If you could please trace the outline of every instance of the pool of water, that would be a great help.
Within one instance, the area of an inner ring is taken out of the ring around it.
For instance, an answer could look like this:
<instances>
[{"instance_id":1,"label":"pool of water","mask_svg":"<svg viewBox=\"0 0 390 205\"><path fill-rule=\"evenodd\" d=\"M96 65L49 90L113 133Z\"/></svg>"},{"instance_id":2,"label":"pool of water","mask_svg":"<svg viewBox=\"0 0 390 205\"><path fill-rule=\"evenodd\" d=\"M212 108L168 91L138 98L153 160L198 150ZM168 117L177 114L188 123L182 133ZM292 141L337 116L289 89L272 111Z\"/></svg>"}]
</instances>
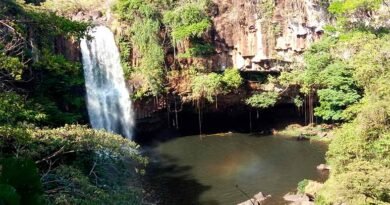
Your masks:
<instances>
[{"instance_id":1,"label":"pool of water","mask_svg":"<svg viewBox=\"0 0 390 205\"><path fill-rule=\"evenodd\" d=\"M147 176L149 187L154 190L160 204L167 205L224 205L241 203L249 198L245 195L252 196L258 192L273 195L267 204L284 204L282 198L287 192L295 191L298 182L304 179L311 179L323 182L326 178L326 174L316 170L317 165L323 163L327 145L322 143L295 141L297 140L281 136L265 136L261 137L246 134L228 133L205 136L207 137L192 136L177 138L145 149L146 154L150 157L150 165L147 171Z\"/></svg>"}]
</instances>

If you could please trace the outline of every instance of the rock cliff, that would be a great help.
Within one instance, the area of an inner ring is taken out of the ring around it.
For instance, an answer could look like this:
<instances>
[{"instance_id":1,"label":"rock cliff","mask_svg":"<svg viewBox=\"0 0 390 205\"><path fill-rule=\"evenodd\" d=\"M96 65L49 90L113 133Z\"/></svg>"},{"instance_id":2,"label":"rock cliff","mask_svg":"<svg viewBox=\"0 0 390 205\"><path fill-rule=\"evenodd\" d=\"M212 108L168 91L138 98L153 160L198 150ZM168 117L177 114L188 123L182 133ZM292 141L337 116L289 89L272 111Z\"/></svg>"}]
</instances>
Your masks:
<instances>
[{"instance_id":1,"label":"rock cliff","mask_svg":"<svg viewBox=\"0 0 390 205\"><path fill-rule=\"evenodd\" d=\"M248 70L282 70L285 63L296 61L301 61L302 58L300 54L313 42L320 38L323 33L323 28L330 20L326 10L326 6L320 4L319 0L213 0L214 5L212 9L213 21L213 40L216 47L217 55L214 65L221 68L228 67L233 67Z\"/></svg>"},{"instance_id":2,"label":"rock cliff","mask_svg":"<svg viewBox=\"0 0 390 205\"><path fill-rule=\"evenodd\" d=\"M309 47L309 45L319 39L323 33L323 27L330 22L330 16L327 12L326 6L318 0L212 0L209 13L212 20L212 27L203 37L206 41L211 43L215 48L215 55L201 59L186 59L179 62L183 64L203 63L211 70L222 70L228 67L238 68L243 70L274 71L279 71L287 68L289 63L296 61L302 61L302 52ZM94 22L92 24L102 24L114 26L117 33L121 33L121 27L117 25L117 21L113 20L109 7L113 1L108 1L104 9L82 10L70 15L73 20ZM61 39L59 42L61 47L72 48L72 59L76 59L74 52L73 45L69 45ZM189 45L189 42L184 42L177 47L179 53L184 52ZM173 56L169 51L166 55L167 64L171 64ZM137 60L137 56L131 56L129 59ZM137 51L131 52L135 55ZM166 51L171 50L167 48Z\"/></svg>"}]
</instances>

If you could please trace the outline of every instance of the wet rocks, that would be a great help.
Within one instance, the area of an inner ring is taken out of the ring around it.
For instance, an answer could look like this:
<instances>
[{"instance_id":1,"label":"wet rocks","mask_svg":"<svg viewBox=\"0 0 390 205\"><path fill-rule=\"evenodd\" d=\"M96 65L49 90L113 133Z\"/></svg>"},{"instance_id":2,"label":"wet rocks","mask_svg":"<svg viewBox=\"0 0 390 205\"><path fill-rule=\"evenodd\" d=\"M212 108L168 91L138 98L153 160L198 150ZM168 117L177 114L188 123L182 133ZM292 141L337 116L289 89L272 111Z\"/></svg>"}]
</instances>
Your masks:
<instances>
[{"instance_id":1,"label":"wet rocks","mask_svg":"<svg viewBox=\"0 0 390 205\"><path fill-rule=\"evenodd\" d=\"M306 141L311 140L309 138L302 134L297 137L297 141Z\"/></svg>"},{"instance_id":2,"label":"wet rocks","mask_svg":"<svg viewBox=\"0 0 390 205\"><path fill-rule=\"evenodd\" d=\"M329 170L332 168L328 165L324 164L321 164L317 166L317 169L323 171Z\"/></svg>"},{"instance_id":3,"label":"wet rocks","mask_svg":"<svg viewBox=\"0 0 390 205\"><path fill-rule=\"evenodd\" d=\"M322 183L315 181L309 180L303 191L305 193L299 193L299 192L295 194L293 193L289 193L287 194L283 197L285 201L289 202L290 205L314 205L314 199L316 198L317 194L321 189L323 187L323 183Z\"/></svg>"},{"instance_id":4,"label":"wet rocks","mask_svg":"<svg viewBox=\"0 0 390 205\"><path fill-rule=\"evenodd\" d=\"M271 197L271 195L264 196L262 192L259 192L259 193L253 196L254 197L244 202L237 204L238 205L260 205L267 199Z\"/></svg>"},{"instance_id":5,"label":"wet rocks","mask_svg":"<svg viewBox=\"0 0 390 205\"><path fill-rule=\"evenodd\" d=\"M305 188L305 193L311 200L315 200L314 199L317 195L317 194L323 186L325 184L315 181L309 180L309 181Z\"/></svg>"},{"instance_id":6,"label":"wet rocks","mask_svg":"<svg viewBox=\"0 0 390 205\"><path fill-rule=\"evenodd\" d=\"M285 201L291 202L288 204L295 205L314 205L314 202L310 201L310 198L305 194L294 194L288 193L283 197Z\"/></svg>"}]
</instances>

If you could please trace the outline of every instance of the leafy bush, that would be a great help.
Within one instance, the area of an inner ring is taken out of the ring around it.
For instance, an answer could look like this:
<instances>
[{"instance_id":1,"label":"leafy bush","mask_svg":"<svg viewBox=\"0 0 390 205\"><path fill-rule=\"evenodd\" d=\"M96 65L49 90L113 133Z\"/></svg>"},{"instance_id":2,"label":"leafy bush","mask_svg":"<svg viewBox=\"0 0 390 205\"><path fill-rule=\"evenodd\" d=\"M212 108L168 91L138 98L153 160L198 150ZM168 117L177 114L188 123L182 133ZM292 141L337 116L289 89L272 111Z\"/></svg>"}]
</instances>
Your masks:
<instances>
[{"instance_id":1,"label":"leafy bush","mask_svg":"<svg viewBox=\"0 0 390 205\"><path fill-rule=\"evenodd\" d=\"M42 6L51 11L56 12L59 14L64 15L71 15L76 13L80 11L90 11L96 9L101 6L105 4L105 0L45 0Z\"/></svg>"},{"instance_id":2,"label":"leafy bush","mask_svg":"<svg viewBox=\"0 0 390 205\"><path fill-rule=\"evenodd\" d=\"M136 177L143 173L143 168L147 161L144 157L140 156L137 150L138 145L120 136L100 131L93 130L82 126L75 125L71 125L55 129L40 129L33 127L20 127L4 126L0 127L0 132L1 142L0 146L3 156L14 156L31 158L38 166L40 173L46 200L53 203L64 204L109 204L116 203L131 204L131 201L141 201L140 196L140 191L134 187L138 184ZM112 197L118 200L114 202L110 201Z\"/></svg>"},{"instance_id":3,"label":"leafy bush","mask_svg":"<svg viewBox=\"0 0 390 205\"><path fill-rule=\"evenodd\" d=\"M226 91L227 90L231 90L239 88L242 84L243 82L243 78L242 78L239 70L237 69L229 68L225 70L222 77L222 82L224 83Z\"/></svg>"},{"instance_id":4,"label":"leafy bush","mask_svg":"<svg viewBox=\"0 0 390 205\"><path fill-rule=\"evenodd\" d=\"M14 205L19 205L20 203L20 197L16 191L16 189L10 185L4 184L0 184L0 202L1 204Z\"/></svg>"},{"instance_id":5,"label":"leafy bush","mask_svg":"<svg viewBox=\"0 0 390 205\"><path fill-rule=\"evenodd\" d=\"M179 53L177 57L180 58L200 57L206 57L211 55L215 53L215 49L214 46L208 43L204 44L205 43L193 43L186 53Z\"/></svg>"},{"instance_id":6,"label":"leafy bush","mask_svg":"<svg viewBox=\"0 0 390 205\"><path fill-rule=\"evenodd\" d=\"M181 5L177 7L171 11L167 11L164 15L163 22L167 25L172 28L172 35L173 39L179 41L191 37L199 37L203 34L205 30L209 28L211 24L209 19L207 15L204 10L205 6L204 4L198 2L194 3L186 3Z\"/></svg>"},{"instance_id":7,"label":"leafy bush","mask_svg":"<svg viewBox=\"0 0 390 205\"><path fill-rule=\"evenodd\" d=\"M263 93L253 95L249 98L246 100L246 104L251 106L251 107L264 109L275 105L279 97L279 94L276 92L261 92Z\"/></svg>"},{"instance_id":8,"label":"leafy bush","mask_svg":"<svg viewBox=\"0 0 390 205\"><path fill-rule=\"evenodd\" d=\"M204 74L200 73L196 73L196 74L191 81L191 87L190 85L191 93L191 99L196 100L205 99L210 102L214 102L213 97L217 97L218 95L223 94L229 93L238 88L242 83L242 79L238 70L236 69L228 69L222 74L212 73Z\"/></svg>"},{"instance_id":9,"label":"leafy bush","mask_svg":"<svg viewBox=\"0 0 390 205\"><path fill-rule=\"evenodd\" d=\"M21 96L15 93L11 92L9 93L0 93L0 125L9 124L17 124L18 122L37 123L41 122L47 119L47 115L36 107L33 106L34 104L30 102L26 102Z\"/></svg>"},{"instance_id":10,"label":"leafy bush","mask_svg":"<svg viewBox=\"0 0 390 205\"><path fill-rule=\"evenodd\" d=\"M40 181L40 177L38 173L38 170L34 162L30 160L18 158L7 158L0 161L1 168L0 179L0 200L7 201L11 204L27 204L36 205L43 204L42 191L42 185Z\"/></svg>"},{"instance_id":11,"label":"leafy bush","mask_svg":"<svg viewBox=\"0 0 390 205\"><path fill-rule=\"evenodd\" d=\"M130 22L134 22L137 18L146 19L153 19L157 16L157 12L156 5L152 2L154 1L134 0L118 0L114 6L114 10L119 16L123 20L125 20Z\"/></svg>"},{"instance_id":12,"label":"leafy bush","mask_svg":"<svg viewBox=\"0 0 390 205\"><path fill-rule=\"evenodd\" d=\"M390 147L389 129L390 109L388 101L390 100L390 84L388 80L389 76L388 61L383 58L389 50L388 35L380 36L364 32L356 31L357 32L344 33L337 47L335 57L340 53L350 53L347 57L343 59L346 65L350 66L353 72L352 76L355 81L340 80L339 74L344 71L339 69L333 71L336 78L333 82L345 82L341 85L357 84L362 87L364 94L360 102L347 110L351 119L349 123L344 124L336 133L336 137L329 146L329 150L327 154L327 159L332 167L332 171L329 179L325 184L324 188L321 192L318 200L320 204L333 204L337 203L360 204L386 204L390 203L390 182L388 177L390 168L390 157L389 153ZM348 95L344 95L343 100L349 99Z\"/></svg>"},{"instance_id":13,"label":"leafy bush","mask_svg":"<svg viewBox=\"0 0 390 205\"><path fill-rule=\"evenodd\" d=\"M211 74L204 75L202 74L197 76L193 79L191 87L192 87L192 98L195 99L200 99L204 98L208 100L210 102L214 102L214 101L213 97L217 96L221 91L222 87L221 76L215 73L209 73Z\"/></svg>"}]
</instances>

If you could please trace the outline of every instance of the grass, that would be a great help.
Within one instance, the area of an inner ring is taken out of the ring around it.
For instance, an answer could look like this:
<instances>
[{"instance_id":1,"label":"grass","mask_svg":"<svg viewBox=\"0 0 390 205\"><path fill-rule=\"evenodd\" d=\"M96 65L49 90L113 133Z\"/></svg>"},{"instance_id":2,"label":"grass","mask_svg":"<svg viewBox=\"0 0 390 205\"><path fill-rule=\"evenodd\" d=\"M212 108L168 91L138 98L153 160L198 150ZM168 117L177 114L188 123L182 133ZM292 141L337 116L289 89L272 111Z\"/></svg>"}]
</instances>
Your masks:
<instances>
[{"instance_id":1,"label":"grass","mask_svg":"<svg viewBox=\"0 0 390 205\"><path fill-rule=\"evenodd\" d=\"M56 12L62 15L69 15L77 13L79 11L90 11L97 10L107 4L105 0L48 0L42 5L46 8L51 11Z\"/></svg>"}]
</instances>

